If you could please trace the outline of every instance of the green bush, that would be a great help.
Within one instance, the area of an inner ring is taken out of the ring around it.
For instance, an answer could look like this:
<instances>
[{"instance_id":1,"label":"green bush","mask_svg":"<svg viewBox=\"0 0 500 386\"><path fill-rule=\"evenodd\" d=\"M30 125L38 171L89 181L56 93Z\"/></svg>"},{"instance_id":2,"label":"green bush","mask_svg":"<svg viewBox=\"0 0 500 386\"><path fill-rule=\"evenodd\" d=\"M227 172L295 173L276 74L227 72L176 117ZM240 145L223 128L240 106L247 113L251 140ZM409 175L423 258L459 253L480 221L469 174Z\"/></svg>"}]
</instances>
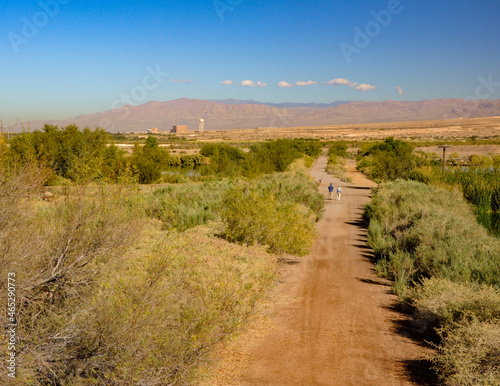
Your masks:
<instances>
[{"instance_id":1,"label":"green bush","mask_svg":"<svg viewBox=\"0 0 500 386\"><path fill-rule=\"evenodd\" d=\"M417 159L413 153L413 148L409 143L389 137L382 142L362 147L358 161L364 158L370 158L370 161L365 161L358 165L358 168L369 175L371 179L378 182L383 181L394 180L398 178L408 178L417 164Z\"/></svg>"},{"instance_id":2,"label":"green bush","mask_svg":"<svg viewBox=\"0 0 500 386\"><path fill-rule=\"evenodd\" d=\"M278 201L283 202L290 202L296 204L300 204L310 209L315 215L315 219L318 220L323 216L325 206L324 197L321 193L319 193L317 187L305 173L300 172L295 172L275 173L262 176L255 180L254 182L258 188L275 196Z\"/></svg>"},{"instance_id":3,"label":"green bush","mask_svg":"<svg viewBox=\"0 0 500 386\"><path fill-rule=\"evenodd\" d=\"M459 282L476 281L488 284L500 284L500 279L496 273L500 258L500 240L488 236L484 228L477 223L471 209L461 198L458 192L453 192L410 181L399 181L383 185L374 196L372 202L365 208L365 215L370 221L368 232L369 241L374 247L380 265L386 264L391 277L397 281L402 280L409 285L414 281L424 277L440 277ZM402 262L406 253L411 255L412 269ZM405 269L397 270L404 265Z\"/></svg>"},{"instance_id":4,"label":"green bush","mask_svg":"<svg viewBox=\"0 0 500 386\"><path fill-rule=\"evenodd\" d=\"M416 318L426 327L439 325L438 332L441 340L436 347L438 351L433 360L436 370L446 385L459 385L500 384L500 328L498 322L500 318L500 278L498 274L500 263L500 240L490 236L476 221L471 208L463 199L460 192L447 190L411 181L397 181L380 185L371 202L365 207L364 217L369 220L368 237L369 244L374 248L377 272L395 280L393 291L417 309Z\"/></svg>"},{"instance_id":5,"label":"green bush","mask_svg":"<svg viewBox=\"0 0 500 386\"><path fill-rule=\"evenodd\" d=\"M328 151L327 155L330 157L335 156L339 157L346 158L348 157L347 148L347 143L346 143L342 141L337 141L332 144L328 150Z\"/></svg>"},{"instance_id":6,"label":"green bush","mask_svg":"<svg viewBox=\"0 0 500 386\"><path fill-rule=\"evenodd\" d=\"M141 184L150 184L160 180L162 171L169 165L169 161L172 157L170 156L169 152L160 148L157 138L149 135L144 146L135 145L131 159L132 166L138 175L138 182Z\"/></svg>"},{"instance_id":7,"label":"green bush","mask_svg":"<svg viewBox=\"0 0 500 386\"><path fill-rule=\"evenodd\" d=\"M246 154L238 148L223 144L209 144L203 146L200 153L204 156L210 158L210 163L206 166L202 168L202 174L207 175L216 175L230 177L234 177L243 176L249 178L254 178L260 175L278 172L283 172L289 170L290 165L296 160L305 156L315 159L321 154L322 148L322 143L317 140L295 139L278 139L258 143L251 145L249 150ZM311 159L306 159L309 163L313 163Z\"/></svg>"},{"instance_id":8,"label":"green bush","mask_svg":"<svg viewBox=\"0 0 500 386\"><path fill-rule=\"evenodd\" d=\"M244 187L231 189L224 197L222 219L225 225L225 237L229 240L248 245L260 244L267 245L270 252L278 254L292 254L302 256L309 253L315 234L314 222L311 218L314 214L307 207L287 202L281 202L272 194L254 187Z\"/></svg>"},{"instance_id":9,"label":"green bush","mask_svg":"<svg viewBox=\"0 0 500 386\"><path fill-rule=\"evenodd\" d=\"M220 219L219 214L223 196L232 184L229 180L206 182L202 184L190 184L174 185L156 190L148 199L147 214L162 221L166 228L182 231L198 225L204 225L211 221L216 221Z\"/></svg>"},{"instance_id":10,"label":"green bush","mask_svg":"<svg viewBox=\"0 0 500 386\"><path fill-rule=\"evenodd\" d=\"M125 156L125 152L112 144L109 145L110 137L104 130L100 129L91 130L87 128L80 130L76 125L70 125L63 128L46 124L42 131L36 130L30 133L26 132L14 137L10 142L10 147L8 153L8 159L14 163L22 163L31 162L51 169L59 177L70 180L79 184L86 184L93 181L114 182L120 182L120 178L130 167L129 163Z\"/></svg>"},{"instance_id":11,"label":"green bush","mask_svg":"<svg viewBox=\"0 0 500 386\"><path fill-rule=\"evenodd\" d=\"M211 221L220 221L220 214L223 209L223 197L229 189L238 184L242 186L250 186L248 182L224 179L219 181L209 181L202 184L186 184L175 186L170 186L156 190L148 199L147 215L161 220L168 229L184 230L199 225L206 224ZM324 197L318 192L315 184L304 174L300 172L288 172L286 173L275 173L259 177L251 183L260 191L274 195L279 202L286 203L300 204L310 209L314 213L316 221L322 216L324 209Z\"/></svg>"}]
</instances>

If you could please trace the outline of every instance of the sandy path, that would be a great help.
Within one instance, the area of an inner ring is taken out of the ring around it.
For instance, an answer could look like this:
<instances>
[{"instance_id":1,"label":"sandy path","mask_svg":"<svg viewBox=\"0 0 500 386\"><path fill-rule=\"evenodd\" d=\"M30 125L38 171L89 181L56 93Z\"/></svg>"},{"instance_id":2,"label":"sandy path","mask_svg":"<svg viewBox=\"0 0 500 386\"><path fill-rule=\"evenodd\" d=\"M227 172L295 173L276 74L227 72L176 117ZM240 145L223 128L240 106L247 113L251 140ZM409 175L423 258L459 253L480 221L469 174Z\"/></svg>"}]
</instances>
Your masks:
<instances>
[{"instance_id":1,"label":"sandy path","mask_svg":"<svg viewBox=\"0 0 500 386\"><path fill-rule=\"evenodd\" d=\"M397 331L397 326L404 322L405 316L391 309L397 298L390 293L388 283L374 273L372 264L367 257L369 250L365 247L366 233L359 223L363 205L369 201L370 189L373 183L354 171L351 164L352 184L342 184L343 192L341 201L327 200L325 215L318 225L319 234L311 254L300 260L299 264L288 267L288 279L280 288L277 309L271 318L273 326L265 332L245 355L245 365L232 368L239 374L232 374L231 380L225 379L219 384L254 385L412 385L404 364L423 358L429 351ZM325 195L330 182L337 186L339 181L325 174L326 158L321 156L311 173L316 180L323 178L320 189Z\"/></svg>"}]
</instances>

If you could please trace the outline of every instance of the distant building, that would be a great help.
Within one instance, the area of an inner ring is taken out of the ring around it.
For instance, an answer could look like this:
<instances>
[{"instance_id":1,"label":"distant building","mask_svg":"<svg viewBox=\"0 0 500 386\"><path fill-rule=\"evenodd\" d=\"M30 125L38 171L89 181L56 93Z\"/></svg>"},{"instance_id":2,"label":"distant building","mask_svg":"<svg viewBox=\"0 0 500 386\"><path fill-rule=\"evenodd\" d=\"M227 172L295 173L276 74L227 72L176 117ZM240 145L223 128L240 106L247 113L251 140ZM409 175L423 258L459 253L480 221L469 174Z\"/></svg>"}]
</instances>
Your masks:
<instances>
[{"instance_id":1,"label":"distant building","mask_svg":"<svg viewBox=\"0 0 500 386\"><path fill-rule=\"evenodd\" d=\"M187 133L187 126L185 125L174 125L171 131L173 133Z\"/></svg>"},{"instance_id":2,"label":"distant building","mask_svg":"<svg viewBox=\"0 0 500 386\"><path fill-rule=\"evenodd\" d=\"M158 134L158 129L156 128L152 128L148 130L147 129L147 133L152 134Z\"/></svg>"}]
</instances>

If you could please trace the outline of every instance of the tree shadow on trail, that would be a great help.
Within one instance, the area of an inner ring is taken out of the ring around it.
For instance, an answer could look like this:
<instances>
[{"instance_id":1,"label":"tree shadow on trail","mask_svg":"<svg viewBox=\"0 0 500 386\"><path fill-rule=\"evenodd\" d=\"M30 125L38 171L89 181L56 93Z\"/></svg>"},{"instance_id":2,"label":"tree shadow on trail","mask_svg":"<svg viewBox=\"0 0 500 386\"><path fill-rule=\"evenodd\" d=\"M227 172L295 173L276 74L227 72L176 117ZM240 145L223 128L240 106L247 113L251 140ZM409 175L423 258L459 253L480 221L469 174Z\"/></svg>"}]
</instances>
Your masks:
<instances>
[{"instance_id":1,"label":"tree shadow on trail","mask_svg":"<svg viewBox=\"0 0 500 386\"><path fill-rule=\"evenodd\" d=\"M346 224L358 227L362 229L364 232L368 227L368 223L362 218L357 219L359 220L351 221L346 221L345 224Z\"/></svg>"},{"instance_id":2,"label":"tree shadow on trail","mask_svg":"<svg viewBox=\"0 0 500 386\"><path fill-rule=\"evenodd\" d=\"M393 320L393 331L402 336L409 338L422 347L432 347L432 343L439 343L439 336L436 331L436 327L438 327L438 322L434 316L430 315L422 315L412 306L397 301L392 304L384 307L392 312L405 316L401 319Z\"/></svg>"},{"instance_id":3,"label":"tree shadow on trail","mask_svg":"<svg viewBox=\"0 0 500 386\"><path fill-rule=\"evenodd\" d=\"M388 287L389 285L388 283L381 281L374 280L370 279L360 278L356 278L360 281L367 284L373 284Z\"/></svg>"},{"instance_id":4,"label":"tree shadow on trail","mask_svg":"<svg viewBox=\"0 0 500 386\"><path fill-rule=\"evenodd\" d=\"M434 349L432 344L438 342L439 338L434 327L437 327L437 321L432 318L426 317L421 315L412 307L397 301L390 305L384 307L391 311L404 316L403 318L397 317L392 320L393 326L392 331L411 340L416 344L422 347ZM432 367L432 361L425 357L419 359L405 360L401 361L405 369L405 377L411 382L417 385L440 385L441 383L436 373Z\"/></svg>"},{"instance_id":5,"label":"tree shadow on trail","mask_svg":"<svg viewBox=\"0 0 500 386\"><path fill-rule=\"evenodd\" d=\"M394 313L392 318L392 332L412 340L417 345L428 348L432 348L431 342L438 342L438 336L435 329L438 323L429 316L425 317L417 313L415 309L398 301L394 301L393 304L382 306ZM430 386L442 384L432 366L432 362L426 358L421 358L401 361L404 370L402 376L408 381L416 385ZM371 271L376 274L378 279L370 278L356 278L360 281L369 285L384 286L388 290L385 292L393 294L391 287L392 281L379 277L375 270L376 257L372 249L367 243L366 230L369 224L360 216L359 220L351 221L346 223L358 227L362 234L360 238L356 240L354 246L360 250L362 256L372 264Z\"/></svg>"},{"instance_id":6,"label":"tree shadow on trail","mask_svg":"<svg viewBox=\"0 0 500 386\"><path fill-rule=\"evenodd\" d=\"M406 373L403 376L416 385L429 386L441 385L443 383L440 382L438 377L432 368L432 362L427 359L418 359L416 360L408 360L402 361L402 363Z\"/></svg>"},{"instance_id":7,"label":"tree shadow on trail","mask_svg":"<svg viewBox=\"0 0 500 386\"><path fill-rule=\"evenodd\" d=\"M355 186L346 186L350 189L361 190L369 190L373 189L371 187Z\"/></svg>"}]
</instances>

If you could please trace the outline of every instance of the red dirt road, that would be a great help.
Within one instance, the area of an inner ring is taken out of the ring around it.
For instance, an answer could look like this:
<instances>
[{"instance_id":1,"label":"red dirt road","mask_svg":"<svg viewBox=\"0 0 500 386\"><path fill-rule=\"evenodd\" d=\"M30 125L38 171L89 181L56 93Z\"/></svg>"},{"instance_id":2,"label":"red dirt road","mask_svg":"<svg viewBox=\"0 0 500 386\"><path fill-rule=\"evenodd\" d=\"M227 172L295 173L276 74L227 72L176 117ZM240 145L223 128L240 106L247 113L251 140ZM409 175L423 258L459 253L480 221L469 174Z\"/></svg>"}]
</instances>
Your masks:
<instances>
[{"instance_id":1,"label":"red dirt road","mask_svg":"<svg viewBox=\"0 0 500 386\"><path fill-rule=\"evenodd\" d=\"M355 171L351 165L349 174L354 177L353 184L341 183L343 191L341 200L326 200L326 213L318 225L318 237L310 255L301 259L299 264L289 266L287 277L278 294L279 303L272 319L272 327L259 337L245 356L245 364L232 367L238 373L218 384L253 385L413 385L404 364L422 359L429 351L397 331L397 325L405 322L407 317L391 309L396 302L396 297L390 293L389 283L377 276L368 257L370 252L365 245L367 232L359 224L363 206L369 201L370 189L374 184ZM316 180L323 178L320 189L327 197L327 187L331 181L337 186L340 181L325 174L326 158L321 156L311 173Z\"/></svg>"}]
</instances>

